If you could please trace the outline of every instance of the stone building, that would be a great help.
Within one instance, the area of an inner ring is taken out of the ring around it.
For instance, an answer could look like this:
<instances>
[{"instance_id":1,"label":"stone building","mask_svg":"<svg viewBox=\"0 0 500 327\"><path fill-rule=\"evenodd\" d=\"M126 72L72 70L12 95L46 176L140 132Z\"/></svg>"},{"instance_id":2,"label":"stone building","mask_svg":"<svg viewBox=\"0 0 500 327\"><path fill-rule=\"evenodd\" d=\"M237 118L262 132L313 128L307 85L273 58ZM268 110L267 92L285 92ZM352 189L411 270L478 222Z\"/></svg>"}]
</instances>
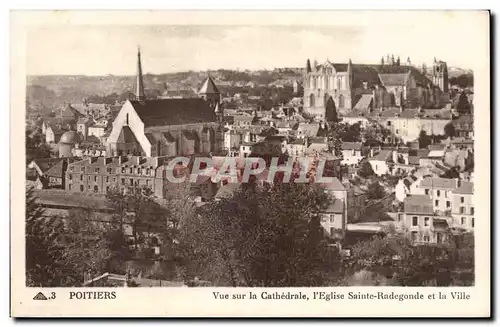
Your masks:
<instances>
[{"instance_id":1,"label":"stone building","mask_svg":"<svg viewBox=\"0 0 500 327\"><path fill-rule=\"evenodd\" d=\"M350 59L348 63L332 63L328 60L323 64L311 66L308 59L303 85L304 89L304 111L313 116L328 120L333 116L333 111L345 113L355 109L362 111L372 108L400 107L415 108L419 107L430 108L443 107L448 101L448 75L446 62L434 60L432 80L425 73L411 65L409 57L405 66L392 58L378 65L360 64L353 64Z\"/></svg>"},{"instance_id":2,"label":"stone building","mask_svg":"<svg viewBox=\"0 0 500 327\"><path fill-rule=\"evenodd\" d=\"M220 94L212 79L208 76L199 91L199 98L177 98L149 100L145 97L140 56L140 51L138 57L138 62L135 100L129 100L125 102L112 124L112 130L107 140L108 153L112 156L131 154L146 156L174 156L200 154L210 154L221 150L223 141L223 132L220 121L221 116L219 108Z\"/></svg>"}]
</instances>

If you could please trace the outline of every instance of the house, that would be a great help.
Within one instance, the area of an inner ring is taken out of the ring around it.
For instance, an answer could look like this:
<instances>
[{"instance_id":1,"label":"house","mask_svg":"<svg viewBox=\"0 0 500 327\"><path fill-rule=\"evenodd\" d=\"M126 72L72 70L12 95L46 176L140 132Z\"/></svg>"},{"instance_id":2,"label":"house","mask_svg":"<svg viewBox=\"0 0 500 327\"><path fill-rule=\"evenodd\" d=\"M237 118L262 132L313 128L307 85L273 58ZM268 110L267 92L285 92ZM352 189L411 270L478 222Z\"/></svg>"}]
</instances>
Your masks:
<instances>
[{"instance_id":1,"label":"house","mask_svg":"<svg viewBox=\"0 0 500 327\"><path fill-rule=\"evenodd\" d=\"M426 195L411 195L405 198L404 203L403 228L409 235L412 241L417 244L427 244L432 243L437 244L444 243L449 236L449 228L447 220L445 217L440 217L434 213L432 199Z\"/></svg>"},{"instance_id":2,"label":"house","mask_svg":"<svg viewBox=\"0 0 500 327\"><path fill-rule=\"evenodd\" d=\"M450 214L452 207L452 191L457 188L460 183L458 179L450 179L435 177L426 177L421 180L419 187L414 189L421 195L427 195L431 199L434 210L446 215Z\"/></svg>"},{"instance_id":3,"label":"house","mask_svg":"<svg viewBox=\"0 0 500 327\"><path fill-rule=\"evenodd\" d=\"M466 138L470 138L474 136L474 122L473 115L463 115L458 118L452 121L455 128L455 136L460 137Z\"/></svg>"},{"instance_id":4,"label":"house","mask_svg":"<svg viewBox=\"0 0 500 327\"><path fill-rule=\"evenodd\" d=\"M348 222L357 222L365 213L365 209L368 203L368 196L366 190L357 185L353 185L350 183L346 183L346 192L347 200L346 198L347 206L347 218Z\"/></svg>"},{"instance_id":5,"label":"house","mask_svg":"<svg viewBox=\"0 0 500 327\"><path fill-rule=\"evenodd\" d=\"M363 153L362 152L362 143L360 142L342 142L342 153L343 157L342 164L345 165L357 165L364 157Z\"/></svg>"},{"instance_id":6,"label":"house","mask_svg":"<svg viewBox=\"0 0 500 327\"><path fill-rule=\"evenodd\" d=\"M456 227L472 231L474 230L474 204L473 200L474 196L474 183L465 181L460 181L455 189L452 190L452 207L451 214L453 218L453 227Z\"/></svg>"},{"instance_id":7,"label":"house","mask_svg":"<svg viewBox=\"0 0 500 327\"><path fill-rule=\"evenodd\" d=\"M347 224L346 217L346 212L345 208L344 201L339 199L335 199L327 208L320 213L321 225L324 228L325 232L330 238L338 240L342 240L344 237Z\"/></svg>"},{"instance_id":8,"label":"house","mask_svg":"<svg viewBox=\"0 0 500 327\"><path fill-rule=\"evenodd\" d=\"M83 139L87 139L86 138L89 134L88 132L89 126L93 124L93 121L85 117L80 117L77 122L76 124L77 128L77 133L81 134L83 137Z\"/></svg>"},{"instance_id":9,"label":"house","mask_svg":"<svg viewBox=\"0 0 500 327\"><path fill-rule=\"evenodd\" d=\"M406 177L399 180L395 188L395 196L398 201L403 202L406 197L410 195L412 190L411 188L413 184L419 182L419 178L413 175L410 175Z\"/></svg>"},{"instance_id":10,"label":"house","mask_svg":"<svg viewBox=\"0 0 500 327\"><path fill-rule=\"evenodd\" d=\"M392 162L392 150L381 150L380 152L373 157L369 158L369 162L374 172L377 176L388 174L391 172L390 169L389 162Z\"/></svg>"},{"instance_id":11,"label":"house","mask_svg":"<svg viewBox=\"0 0 500 327\"><path fill-rule=\"evenodd\" d=\"M239 148L242 140L241 134L240 134L233 130L227 130L224 134L224 143L223 147L225 151L230 151L235 148Z\"/></svg>"},{"instance_id":12,"label":"house","mask_svg":"<svg viewBox=\"0 0 500 327\"><path fill-rule=\"evenodd\" d=\"M307 143L305 139L298 139L288 142L287 147L287 151L289 156L296 158L304 157L306 153L307 146L306 145Z\"/></svg>"},{"instance_id":13,"label":"house","mask_svg":"<svg viewBox=\"0 0 500 327\"><path fill-rule=\"evenodd\" d=\"M87 135L88 136L94 136L100 139L101 138L106 134L106 128L107 126L95 123L88 126Z\"/></svg>"},{"instance_id":14,"label":"house","mask_svg":"<svg viewBox=\"0 0 500 327\"><path fill-rule=\"evenodd\" d=\"M327 138L325 137L311 137L306 139L306 141L308 144L306 150L306 155L315 155L321 153L328 152L328 145Z\"/></svg>"},{"instance_id":15,"label":"house","mask_svg":"<svg viewBox=\"0 0 500 327\"><path fill-rule=\"evenodd\" d=\"M317 124L311 123L299 123L297 130L297 137L299 138L312 137L317 137L320 127L320 125L316 123Z\"/></svg>"},{"instance_id":16,"label":"house","mask_svg":"<svg viewBox=\"0 0 500 327\"><path fill-rule=\"evenodd\" d=\"M443 161L447 166L454 167L458 167L460 171L470 170L474 165L474 155L472 151L467 149L452 149L447 151L444 155Z\"/></svg>"},{"instance_id":17,"label":"house","mask_svg":"<svg viewBox=\"0 0 500 327\"><path fill-rule=\"evenodd\" d=\"M239 147L239 151L240 157L248 157L253 153L254 147L257 143L258 142L242 142Z\"/></svg>"}]
</instances>

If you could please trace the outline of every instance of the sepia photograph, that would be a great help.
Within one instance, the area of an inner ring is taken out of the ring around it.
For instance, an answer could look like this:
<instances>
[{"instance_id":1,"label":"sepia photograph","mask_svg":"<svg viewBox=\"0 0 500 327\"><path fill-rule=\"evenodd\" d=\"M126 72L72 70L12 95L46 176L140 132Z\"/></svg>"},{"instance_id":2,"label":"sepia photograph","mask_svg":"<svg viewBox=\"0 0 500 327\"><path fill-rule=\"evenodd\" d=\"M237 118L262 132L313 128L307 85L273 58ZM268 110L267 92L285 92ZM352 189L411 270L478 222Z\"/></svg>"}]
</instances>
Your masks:
<instances>
[{"instance_id":1,"label":"sepia photograph","mask_svg":"<svg viewBox=\"0 0 500 327\"><path fill-rule=\"evenodd\" d=\"M161 24L155 19L132 23L72 23L69 11L63 24L34 23L24 26L23 91L25 143L10 143L22 153L15 164L25 178L22 206L26 217L16 216L24 234L12 235L25 245L17 260L24 261L24 286L45 300L56 299L56 292L43 292L44 288L91 288L84 292L69 291L69 299L114 299L121 288L205 288L211 299L225 299L223 288L265 288L257 297L266 300L333 299L372 300L359 287L376 287L377 299L419 300L418 289L405 288L408 295L381 294L384 287L444 287L453 289L448 299L467 300L477 283L477 238L489 239L489 216L478 214L478 188L489 188L489 167L477 155L478 141L488 148L489 118L478 128L478 115L489 117L489 99L477 87L479 60L467 43L455 42L455 35L468 40L477 36L461 23L475 19L484 23L484 39L489 39L488 12L445 13L442 20L419 26L398 20L398 25L372 23L381 17L363 23L317 24L312 20L301 24L199 23L194 18ZM328 293L305 291L312 287L328 287ZM484 234L476 235L476 225L482 225ZM483 95L482 106L478 106L477 92ZM337 292L348 286L346 297Z\"/></svg>"}]
</instances>

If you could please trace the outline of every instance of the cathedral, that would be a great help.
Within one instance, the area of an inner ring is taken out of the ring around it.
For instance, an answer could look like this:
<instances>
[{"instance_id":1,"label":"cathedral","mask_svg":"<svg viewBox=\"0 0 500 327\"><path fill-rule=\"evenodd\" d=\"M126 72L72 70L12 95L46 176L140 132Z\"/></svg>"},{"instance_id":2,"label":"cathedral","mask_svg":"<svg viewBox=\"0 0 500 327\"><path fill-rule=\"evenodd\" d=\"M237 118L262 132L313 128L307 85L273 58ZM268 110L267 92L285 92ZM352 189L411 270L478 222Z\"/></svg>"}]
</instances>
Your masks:
<instances>
[{"instance_id":1,"label":"cathedral","mask_svg":"<svg viewBox=\"0 0 500 327\"><path fill-rule=\"evenodd\" d=\"M222 146L223 135L220 122L220 94L214 82L210 77L206 78L198 92L198 98L147 99L144 90L140 51L138 51L135 99L126 101L113 122L112 130L107 140L108 152L110 156L125 155L154 156L168 156L207 155L220 151Z\"/></svg>"},{"instance_id":2,"label":"cathedral","mask_svg":"<svg viewBox=\"0 0 500 327\"><path fill-rule=\"evenodd\" d=\"M379 65L359 64L353 64L350 59L348 63L332 63L327 60L323 65L315 62L313 66L307 61L303 84L304 92L304 112L321 119L329 120L334 111L344 114L353 111L362 112L386 108L442 108L449 102L448 87L448 70L445 62L434 59L433 69L428 73L424 64L420 70L412 65L408 57L406 64L400 64L400 58L388 57L383 57Z\"/></svg>"}]
</instances>

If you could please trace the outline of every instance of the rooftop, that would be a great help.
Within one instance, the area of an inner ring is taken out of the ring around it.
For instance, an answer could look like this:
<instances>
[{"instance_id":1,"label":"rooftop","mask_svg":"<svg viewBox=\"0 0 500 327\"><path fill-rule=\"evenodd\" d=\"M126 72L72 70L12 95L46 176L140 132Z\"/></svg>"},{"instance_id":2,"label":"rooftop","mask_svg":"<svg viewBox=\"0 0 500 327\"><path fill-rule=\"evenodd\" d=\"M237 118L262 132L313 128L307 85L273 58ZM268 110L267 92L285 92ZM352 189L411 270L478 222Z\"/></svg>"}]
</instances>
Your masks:
<instances>
[{"instance_id":1,"label":"rooftop","mask_svg":"<svg viewBox=\"0 0 500 327\"><path fill-rule=\"evenodd\" d=\"M436 188L451 189L455 189L457 186L457 180L453 179L449 179L436 177L426 177L421 181L420 185L421 187Z\"/></svg>"}]
</instances>

